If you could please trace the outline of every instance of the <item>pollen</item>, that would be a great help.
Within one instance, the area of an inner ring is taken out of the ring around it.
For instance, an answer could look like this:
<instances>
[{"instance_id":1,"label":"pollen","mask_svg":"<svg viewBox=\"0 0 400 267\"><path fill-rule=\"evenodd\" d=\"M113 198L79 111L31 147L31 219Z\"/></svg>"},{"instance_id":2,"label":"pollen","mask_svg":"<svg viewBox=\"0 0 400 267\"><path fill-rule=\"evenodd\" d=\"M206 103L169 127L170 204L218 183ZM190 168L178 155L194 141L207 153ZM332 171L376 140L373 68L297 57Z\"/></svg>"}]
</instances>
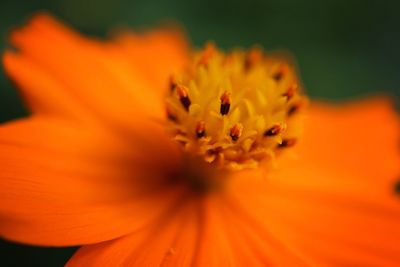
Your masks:
<instances>
[{"instance_id":1,"label":"pollen","mask_svg":"<svg viewBox=\"0 0 400 267\"><path fill-rule=\"evenodd\" d=\"M168 121L168 127L176 140L181 144L187 153L195 154L208 163L225 169L234 170L257 167L261 163L273 161L279 153L295 145L301 134L301 123L303 111L307 102L300 82L295 72L295 68L287 61L274 54L268 54L258 47L248 50L234 50L228 53L222 52L209 42L205 48L193 54L191 62L184 71L171 77L169 94L166 99Z\"/></svg>"}]
</instances>

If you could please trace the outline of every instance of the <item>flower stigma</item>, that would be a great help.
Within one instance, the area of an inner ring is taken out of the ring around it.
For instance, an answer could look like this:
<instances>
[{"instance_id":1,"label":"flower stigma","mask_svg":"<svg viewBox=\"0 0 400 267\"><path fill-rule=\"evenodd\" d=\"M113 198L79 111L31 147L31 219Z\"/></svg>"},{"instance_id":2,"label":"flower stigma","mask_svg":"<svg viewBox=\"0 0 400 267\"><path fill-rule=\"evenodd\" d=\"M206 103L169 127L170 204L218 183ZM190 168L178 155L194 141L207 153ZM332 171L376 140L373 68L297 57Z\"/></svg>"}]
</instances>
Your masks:
<instances>
[{"instance_id":1,"label":"flower stigma","mask_svg":"<svg viewBox=\"0 0 400 267\"><path fill-rule=\"evenodd\" d=\"M253 48L248 51L240 50L234 50L228 54L219 50L209 42L203 49L193 54L191 62L184 71L171 77L169 94L166 99L168 120L168 127L175 139L182 144L185 151L198 156L208 163L223 169L234 170L241 170L247 168L257 168L261 162L271 162L281 150L295 145L301 133L301 112L307 101L293 67L284 60L274 55L269 55L259 48Z\"/></svg>"}]
</instances>

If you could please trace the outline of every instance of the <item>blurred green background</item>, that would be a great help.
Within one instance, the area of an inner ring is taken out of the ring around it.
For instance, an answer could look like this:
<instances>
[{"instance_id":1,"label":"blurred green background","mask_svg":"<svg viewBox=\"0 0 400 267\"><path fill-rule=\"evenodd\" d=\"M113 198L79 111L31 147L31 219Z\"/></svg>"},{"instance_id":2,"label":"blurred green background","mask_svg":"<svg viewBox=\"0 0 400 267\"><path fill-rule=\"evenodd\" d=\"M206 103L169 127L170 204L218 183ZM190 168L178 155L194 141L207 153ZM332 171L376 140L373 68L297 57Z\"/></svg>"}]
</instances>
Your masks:
<instances>
[{"instance_id":1,"label":"blurred green background","mask_svg":"<svg viewBox=\"0 0 400 267\"><path fill-rule=\"evenodd\" d=\"M177 21L184 26L193 44L199 46L208 40L214 40L221 48L229 48L239 46L250 46L255 43L263 45L267 50L284 49L290 51L295 57L299 65L302 78L308 92L312 97L332 100L345 99L383 93L391 95L398 101L400 94L400 1L364 1L354 0L306 1L284 0L277 1L243 0L164 1L146 0L129 1L125 0L82 0L12 1L2 0L0 4L0 49L3 51L7 45L7 33L11 27L22 24L28 16L39 10L46 10L54 14L86 34L104 36L108 30L121 25L136 28L150 28L166 21ZM0 247L1 266L62 266L75 249L34 248L1 242ZM11 84L2 72L0 79L0 122L25 115L26 113Z\"/></svg>"}]
</instances>

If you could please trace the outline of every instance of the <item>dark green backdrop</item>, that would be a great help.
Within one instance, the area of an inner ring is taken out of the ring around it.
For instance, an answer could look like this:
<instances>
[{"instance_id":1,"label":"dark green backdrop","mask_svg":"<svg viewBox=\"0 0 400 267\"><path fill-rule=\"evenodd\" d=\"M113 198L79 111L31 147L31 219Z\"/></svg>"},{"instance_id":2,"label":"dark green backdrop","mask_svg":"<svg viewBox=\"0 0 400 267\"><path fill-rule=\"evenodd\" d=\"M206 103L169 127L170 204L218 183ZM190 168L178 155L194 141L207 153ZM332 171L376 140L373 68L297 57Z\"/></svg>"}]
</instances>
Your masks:
<instances>
[{"instance_id":1,"label":"dark green backdrop","mask_svg":"<svg viewBox=\"0 0 400 267\"><path fill-rule=\"evenodd\" d=\"M365 95L387 93L398 99L400 95L400 1L363 1L353 0L311 1L279 0L275 1L247 0L160 1L150 0L129 1L125 0L61 0L33 1L29 0L15 1L2 0L0 4L0 48L3 52L6 45L7 33L10 27L21 23L31 14L39 10L48 10L83 32L92 35L104 35L112 26L127 25L133 27L150 27L164 21L174 20L180 22L186 29L194 45L199 46L211 39L224 48L239 46L249 46L255 43L261 44L267 49L285 49L290 51L297 59L305 86L312 97L334 100L357 97ZM10 244L3 241L0 245L0 266L62 266L75 249L35 248ZM25 112L12 86L3 73L0 77L0 122L16 117L23 116Z\"/></svg>"}]
</instances>

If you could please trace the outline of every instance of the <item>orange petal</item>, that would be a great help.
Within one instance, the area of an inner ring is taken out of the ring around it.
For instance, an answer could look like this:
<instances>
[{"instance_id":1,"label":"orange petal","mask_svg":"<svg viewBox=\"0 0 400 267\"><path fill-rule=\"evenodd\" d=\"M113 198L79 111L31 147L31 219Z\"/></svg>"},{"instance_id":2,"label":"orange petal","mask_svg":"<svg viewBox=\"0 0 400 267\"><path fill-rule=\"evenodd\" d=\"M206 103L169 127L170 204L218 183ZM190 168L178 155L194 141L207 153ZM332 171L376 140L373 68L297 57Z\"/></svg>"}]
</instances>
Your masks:
<instances>
[{"instance_id":1,"label":"orange petal","mask_svg":"<svg viewBox=\"0 0 400 267\"><path fill-rule=\"evenodd\" d=\"M197 219L198 210L192 201L187 199L181 199L181 204L168 211L151 225L136 232L122 238L107 242L82 247L70 260L66 266L127 266L191 266L196 247L197 233Z\"/></svg>"},{"instance_id":2,"label":"orange petal","mask_svg":"<svg viewBox=\"0 0 400 267\"><path fill-rule=\"evenodd\" d=\"M397 266L400 261L400 249L398 245L400 238L400 200L394 193L394 182L399 176L400 154L398 148L399 126L397 116L384 100L370 100L349 105L342 108L325 106L312 107L305 133L305 139L298 148L296 158L284 157L277 170L264 173L260 171L248 174L238 174L237 182L232 184L232 202L245 212L257 224L270 232L280 242L314 266Z\"/></svg>"},{"instance_id":3,"label":"orange petal","mask_svg":"<svg viewBox=\"0 0 400 267\"><path fill-rule=\"evenodd\" d=\"M169 89L169 83L171 75L180 72L185 65L186 65L189 58L189 49L187 41L180 30L176 28L154 30L145 34L125 33L117 35L115 39L117 45L116 49L123 52L131 62L135 62L144 77L154 84L154 88L159 89L162 96L163 96L167 93L165 89Z\"/></svg>"},{"instance_id":4,"label":"orange petal","mask_svg":"<svg viewBox=\"0 0 400 267\"><path fill-rule=\"evenodd\" d=\"M79 120L88 121L93 120L93 116L88 108L86 108L72 95L69 92L64 85L43 69L26 57L10 52L6 52L3 57L3 63L10 77L17 85L21 90L22 96L25 100L29 108L35 112L40 114L53 115L64 117L70 117Z\"/></svg>"},{"instance_id":5,"label":"orange petal","mask_svg":"<svg viewBox=\"0 0 400 267\"><path fill-rule=\"evenodd\" d=\"M264 212L264 218L268 218L269 227L279 236L313 259L321 261L321 266L369 266L396 266L400 259L400 250L398 246L398 240L400 240L400 203L391 193L389 184L386 191L379 185L373 190L371 184L358 182L360 178L343 172L325 169L320 169L309 164L303 167L285 171L278 175L271 177L269 199L259 199L261 213ZM294 179L303 180L309 180L306 182L298 182ZM342 182L341 179L347 179L352 182ZM363 191L364 187L368 188Z\"/></svg>"},{"instance_id":6,"label":"orange petal","mask_svg":"<svg viewBox=\"0 0 400 267\"><path fill-rule=\"evenodd\" d=\"M182 199L182 206L155 221L153 225L122 238L112 241L82 247L67 264L67 266L143 266L208 266L212 267L225 266L310 266L297 254L293 250L289 249L276 240L274 236L254 222L248 219L244 214L228 203L226 198L217 194L209 196L187 199Z\"/></svg>"},{"instance_id":7,"label":"orange petal","mask_svg":"<svg viewBox=\"0 0 400 267\"><path fill-rule=\"evenodd\" d=\"M400 206L397 198L388 199L387 192L380 191L382 198L374 200L367 191L362 194L360 188L337 180L337 176L350 180L354 177L345 173L319 169L310 163L302 168L289 168L270 175L260 174L246 174L230 193L230 202L236 216L230 219L225 215L230 224L247 229L247 233L242 236L249 239L251 231L260 238L258 243L253 242L253 250L265 248L269 241L273 241L275 251L268 256L269 262L278 263L277 266L395 266L400 260L400 250L397 244L400 237L400 231L398 227L400 220ZM337 183L334 188L329 185ZM297 257L298 263L293 262Z\"/></svg>"},{"instance_id":8,"label":"orange petal","mask_svg":"<svg viewBox=\"0 0 400 267\"><path fill-rule=\"evenodd\" d=\"M231 228L228 237L232 239L232 247L235 243L233 238L237 239L240 245L235 245L236 249L234 253L237 262L242 262L241 266L317 266L312 258L308 257L292 243L284 239L270 227L269 220L269 212L264 201L267 202L269 198L269 187L263 170L251 170L237 173L233 175L232 179L223 202L223 216L225 224L225 229ZM247 247L247 253L244 252L244 247Z\"/></svg>"},{"instance_id":9,"label":"orange petal","mask_svg":"<svg viewBox=\"0 0 400 267\"><path fill-rule=\"evenodd\" d=\"M302 161L311 162L322 167L344 170L348 173L360 174L364 179L368 178L382 181L385 185L388 181L392 181L400 175L400 153L399 149L400 127L400 118L395 112L392 103L386 98L372 98L371 99L340 105L331 105L320 103L312 105L306 119L306 124L304 136L299 143L297 154L299 160L284 161L281 165L303 164Z\"/></svg>"},{"instance_id":10,"label":"orange petal","mask_svg":"<svg viewBox=\"0 0 400 267\"><path fill-rule=\"evenodd\" d=\"M135 60L126 54L118 43L108 43L86 39L47 15L39 14L33 18L27 26L12 33L11 41L18 50L17 55L7 52L4 60L6 71L19 86L33 111L40 112L44 110L50 113L55 103L66 96L65 100L61 101L64 110L78 104L85 109L110 120L127 124L131 118L141 115L145 115L159 118L164 116L163 100L160 96L159 80L165 79L166 73L159 74L163 77L152 77L159 81L155 84L145 76L143 71L150 71L150 68L142 68L142 64L149 64L139 60ZM153 44L153 48L166 46L170 42L175 45L174 38L164 38L169 34L163 33L161 38L152 38L149 42ZM161 61L171 59L162 55L169 51L161 48L153 53L159 56L160 62L153 62L154 65L161 64L166 64ZM182 63L173 61L168 62L169 68L164 68L165 72L171 71ZM138 49L143 52L143 44L139 44ZM59 108L55 108L55 113L59 113ZM157 42L167 43L162 45ZM155 32L153 36L159 36ZM77 103L69 103L73 100Z\"/></svg>"},{"instance_id":11,"label":"orange petal","mask_svg":"<svg viewBox=\"0 0 400 267\"><path fill-rule=\"evenodd\" d=\"M138 130L136 135L132 135L130 139L121 139L98 128L83 128L78 125L54 119L44 119L32 118L7 124L0 127L0 197L0 235L5 238L27 243L46 245L74 245L105 241L126 234L139 228L153 220L179 197L180 188L167 187L164 183L169 168L173 168L177 160L177 153L159 129L142 124L144 131Z\"/></svg>"}]
</instances>

